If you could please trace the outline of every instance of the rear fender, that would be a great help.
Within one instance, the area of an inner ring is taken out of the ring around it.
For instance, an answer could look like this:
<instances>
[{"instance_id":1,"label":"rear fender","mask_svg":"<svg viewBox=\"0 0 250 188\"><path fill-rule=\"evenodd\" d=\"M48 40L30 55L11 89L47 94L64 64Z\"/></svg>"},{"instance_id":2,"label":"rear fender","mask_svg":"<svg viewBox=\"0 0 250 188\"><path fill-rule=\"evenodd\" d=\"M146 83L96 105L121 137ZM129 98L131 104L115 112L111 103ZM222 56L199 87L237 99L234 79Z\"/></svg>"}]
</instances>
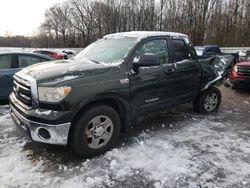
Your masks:
<instances>
[{"instance_id":1,"label":"rear fender","mask_svg":"<svg viewBox=\"0 0 250 188\"><path fill-rule=\"evenodd\" d=\"M229 72L231 65L230 59L226 57L222 56L215 56L211 58L201 59L199 61L202 72L201 85L201 91L203 91L214 85L220 85L228 78Z\"/></svg>"}]
</instances>

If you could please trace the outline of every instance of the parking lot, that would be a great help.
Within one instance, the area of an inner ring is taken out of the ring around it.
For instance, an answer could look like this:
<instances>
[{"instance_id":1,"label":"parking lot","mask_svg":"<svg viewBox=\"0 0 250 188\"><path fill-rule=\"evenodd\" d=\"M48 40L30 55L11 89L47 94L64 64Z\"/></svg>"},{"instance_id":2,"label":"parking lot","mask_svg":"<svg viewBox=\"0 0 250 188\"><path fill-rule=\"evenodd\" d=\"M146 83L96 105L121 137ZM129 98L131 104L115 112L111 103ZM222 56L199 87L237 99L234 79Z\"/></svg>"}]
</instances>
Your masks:
<instances>
[{"instance_id":1,"label":"parking lot","mask_svg":"<svg viewBox=\"0 0 250 188\"><path fill-rule=\"evenodd\" d=\"M221 90L223 95L221 107L218 112L206 116L193 113L192 108L190 104L156 113L139 120L136 127L130 130L127 136L122 138L117 147L101 156L90 159L83 159L76 155L70 148L34 143L17 131L11 120L8 110L8 105L0 105L0 177L1 187L125 187L230 187L250 187L250 91L236 90L222 86Z\"/></svg>"}]
</instances>

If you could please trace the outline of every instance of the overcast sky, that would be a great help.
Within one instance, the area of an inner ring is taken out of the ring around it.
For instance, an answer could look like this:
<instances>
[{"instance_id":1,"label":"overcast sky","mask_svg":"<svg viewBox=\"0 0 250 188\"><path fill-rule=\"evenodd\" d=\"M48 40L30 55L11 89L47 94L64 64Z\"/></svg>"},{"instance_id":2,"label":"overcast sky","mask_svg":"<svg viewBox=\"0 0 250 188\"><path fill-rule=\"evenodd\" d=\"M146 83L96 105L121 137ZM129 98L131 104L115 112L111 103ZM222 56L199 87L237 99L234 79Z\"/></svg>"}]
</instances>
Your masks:
<instances>
[{"instance_id":1,"label":"overcast sky","mask_svg":"<svg viewBox=\"0 0 250 188\"><path fill-rule=\"evenodd\" d=\"M11 32L12 35L31 35L36 31L39 26L41 22L43 22L45 10L49 8L55 4L56 3L60 3L66 0L0 0L0 36L4 36L6 32L7 31Z\"/></svg>"}]
</instances>

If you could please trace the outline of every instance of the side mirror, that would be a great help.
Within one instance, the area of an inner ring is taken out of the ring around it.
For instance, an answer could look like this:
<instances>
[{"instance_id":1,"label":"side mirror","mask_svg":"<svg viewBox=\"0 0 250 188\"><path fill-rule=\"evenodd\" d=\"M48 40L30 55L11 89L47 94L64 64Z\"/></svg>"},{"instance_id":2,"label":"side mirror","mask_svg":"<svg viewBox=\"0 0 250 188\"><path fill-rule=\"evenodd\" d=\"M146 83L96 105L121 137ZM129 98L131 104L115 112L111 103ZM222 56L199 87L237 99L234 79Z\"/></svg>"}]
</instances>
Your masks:
<instances>
[{"instance_id":1,"label":"side mirror","mask_svg":"<svg viewBox=\"0 0 250 188\"><path fill-rule=\"evenodd\" d=\"M160 65L160 59L158 55L142 55L139 60L138 62L133 62L133 67L137 68L141 67L145 67L156 66Z\"/></svg>"}]
</instances>

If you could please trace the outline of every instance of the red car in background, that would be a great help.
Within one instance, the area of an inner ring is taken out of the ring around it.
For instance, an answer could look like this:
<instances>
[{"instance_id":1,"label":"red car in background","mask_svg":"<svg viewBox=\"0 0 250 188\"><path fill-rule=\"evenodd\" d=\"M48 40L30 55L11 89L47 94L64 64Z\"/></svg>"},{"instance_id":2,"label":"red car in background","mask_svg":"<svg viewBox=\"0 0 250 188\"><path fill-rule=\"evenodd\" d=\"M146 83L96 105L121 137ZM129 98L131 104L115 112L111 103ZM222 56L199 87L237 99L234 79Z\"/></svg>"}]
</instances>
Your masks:
<instances>
[{"instance_id":1,"label":"red car in background","mask_svg":"<svg viewBox=\"0 0 250 188\"><path fill-rule=\"evenodd\" d=\"M250 89L250 56L247 56L245 60L242 62L240 62L235 65L230 73L229 77L232 88L243 88Z\"/></svg>"},{"instance_id":2,"label":"red car in background","mask_svg":"<svg viewBox=\"0 0 250 188\"><path fill-rule=\"evenodd\" d=\"M52 57L52 58L60 60L63 59L68 59L68 58L67 54L55 51L49 50L36 50L34 51L33 52L33 53L37 53Z\"/></svg>"}]
</instances>

